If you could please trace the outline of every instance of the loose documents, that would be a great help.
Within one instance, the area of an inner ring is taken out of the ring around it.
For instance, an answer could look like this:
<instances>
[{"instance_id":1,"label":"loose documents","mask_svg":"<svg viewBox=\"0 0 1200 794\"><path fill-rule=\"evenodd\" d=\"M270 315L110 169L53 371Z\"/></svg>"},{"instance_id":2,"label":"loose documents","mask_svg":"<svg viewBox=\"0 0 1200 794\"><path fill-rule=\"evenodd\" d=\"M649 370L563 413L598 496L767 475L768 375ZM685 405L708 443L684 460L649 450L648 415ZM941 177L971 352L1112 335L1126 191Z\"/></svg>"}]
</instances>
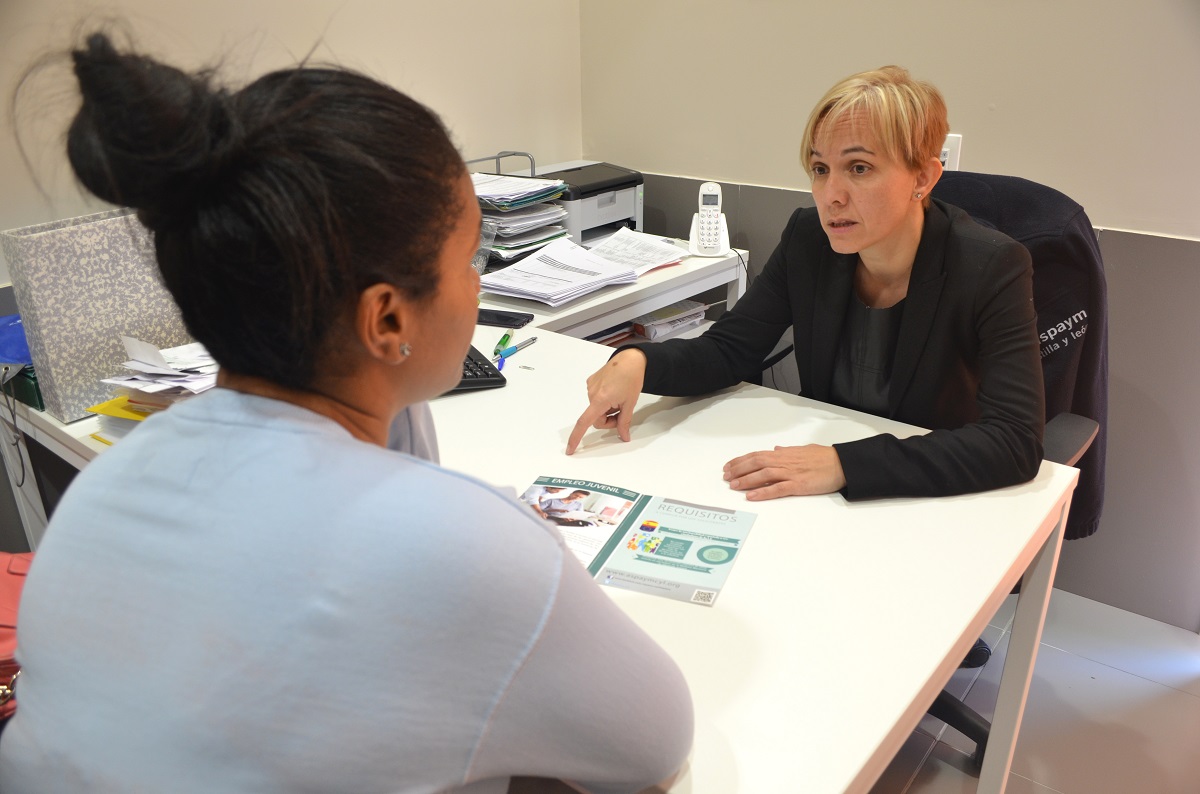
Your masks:
<instances>
[{"instance_id":1,"label":"loose documents","mask_svg":"<svg viewBox=\"0 0 1200 794\"><path fill-rule=\"evenodd\" d=\"M683 300L632 319L632 326L634 332L652 341L662 338L671 333L698 325L704 320L706 309L710 306L696 300Z\"/></svg>"},{"instance_id":2,"label":"loose documents","mask_svg":"<svg viewBox=\"0 0 1200 794\"><path fill-rule=\"evenodd\" d=\"M114 398L85 409L100 416L99 430L91 436L109 446L126 435L149 415L168 408L176 402L209 389L215 385L218 366L201 343L196 342L161 350L153 345L134 338L121 336L129 359L122 365L136 374L105 378L101 382L118 387Z\"/></svg>"},{"instance_id":3,"label":"loose documents","mask_svg":"<svg viewBox=\"0 0 1200 794\"><path fill-rule=\"evenodd\" d=\"M503 260L513 259L522 254L530 252L546 245L556 239L567 237L568 233L564 227L556 225L549 225L540 227L524 233L508 237L497 237L490 248L491 252Z\"/></svg>"},{"instance_id":4,"label":"loose documents","mask_svg":"<svg viewBox=\"0 0 1200 794\"><path fill-rule=\"evenodd\" d=\"M506 212L483 210L483 218L496 224L498 237L509 237L527 232L543 226L556 223L567 216L567 210L559 204L536 204Z\"/></svg>"},{"instance_id":5,"label":"loose documents","mask_svg":"<svg viewBox=\"0 0 1200 794\"><path fill-rule=\"evenodd\" d=\"M160 350L155 346L130 337L121 336L129 359L122 365L136 374L103 379L103 383L120 387L120 393L131 397L134 402L145 402L164 406L184 396L200 393L215 386L218 366L202 344L195 342L177 347Z\"/></svg>"},{"instance_id":6,"label":"loose documents","mask_svg":"<svg viewBox=\"0 0 1200 794\"><path fill-rule=\"evenodd\" d=\"M565 191L567 185L560 179L555 180L477 173L471 175L477 197L483 207L501 211L506 211L557 198Z\"/></svg>"},{"instance_id":7,"label":"loose documents","mask_svg":"<svg viewBox=\"0 0 1200 794\"><path fill-rule=\"evenodd\" d=\"M687 252L656 237L622 228L607 240L590 251L565 239L557 239L534 254L505 268L483 276L481 280L482 289L491 293L535 300L555 307L608 285L632 283L641 275L650 270L680 261Z\"/></svg>"},{"instance_id":8,"label":"loose documents","mask_svg":"<svg viewBox=\"0 0 1200 794\"><path fill-rule=\"evenodd\" d=\"M612 262L628 265L640 276L653 269L667 265L678 263L687 252L659 237L634 231L627 228L621 228L602 243L590 249L592 253Z\"/></svg>"},{"instance_id":9,"label":"loose documents","mask_svg":"<svg viewBox=\"0 0 1200 794\"><path fill-rule=\"evenodd\" d=\"M564 238L559 238L535 253L505 268L483 276L481 280L482 289L491 293L535 300L556 307L578 297L610 284L624 284L636 281L637 273L629 266L611 262L596 255Z\"/></svg>"}]
</instances>

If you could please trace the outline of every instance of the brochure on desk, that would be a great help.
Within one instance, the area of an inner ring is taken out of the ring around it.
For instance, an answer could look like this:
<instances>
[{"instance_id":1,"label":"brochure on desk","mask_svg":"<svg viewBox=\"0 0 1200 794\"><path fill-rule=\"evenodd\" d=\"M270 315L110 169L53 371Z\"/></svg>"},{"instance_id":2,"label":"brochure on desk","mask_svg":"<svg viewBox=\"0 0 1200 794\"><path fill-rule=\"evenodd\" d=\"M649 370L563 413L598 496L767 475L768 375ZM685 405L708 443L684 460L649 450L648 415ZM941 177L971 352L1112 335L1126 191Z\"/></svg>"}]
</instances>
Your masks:
<instances>
[{"instance_id":1,"label":"brochure on desk","mask_svg":"<svg viewBox=\"0 0 1200 794\"><path fill-rule=\"evenodd\" d=\"M756 518L754 513L700 505L641 493L591 481L542 476L520 498L532 507L536 505L557 525L567 545L597 581L605 585L711 606L720 592Z\"/></svg>"}]
</instances>

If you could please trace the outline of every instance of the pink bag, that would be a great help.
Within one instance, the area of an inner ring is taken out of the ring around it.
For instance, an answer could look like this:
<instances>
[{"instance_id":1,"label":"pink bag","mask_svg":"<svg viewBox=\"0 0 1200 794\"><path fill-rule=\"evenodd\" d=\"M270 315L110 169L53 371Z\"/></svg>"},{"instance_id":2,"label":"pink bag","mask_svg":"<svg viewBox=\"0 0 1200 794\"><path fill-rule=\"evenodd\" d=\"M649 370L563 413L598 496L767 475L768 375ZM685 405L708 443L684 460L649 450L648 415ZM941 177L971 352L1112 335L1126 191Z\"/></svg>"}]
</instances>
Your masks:
<instances>
[{"instance_id":1,"label":"pink bag","mask_svg":"<svg viewBox=\"0 0 1200 794\"><path fill-rule=\"evenodd\" d=\"M20 669L15 659L17 640L16 632L18 608L21 593L34 553L13 554L0 552L0 723L16 711L15 686Z\"/></svg>"}]
</instances>

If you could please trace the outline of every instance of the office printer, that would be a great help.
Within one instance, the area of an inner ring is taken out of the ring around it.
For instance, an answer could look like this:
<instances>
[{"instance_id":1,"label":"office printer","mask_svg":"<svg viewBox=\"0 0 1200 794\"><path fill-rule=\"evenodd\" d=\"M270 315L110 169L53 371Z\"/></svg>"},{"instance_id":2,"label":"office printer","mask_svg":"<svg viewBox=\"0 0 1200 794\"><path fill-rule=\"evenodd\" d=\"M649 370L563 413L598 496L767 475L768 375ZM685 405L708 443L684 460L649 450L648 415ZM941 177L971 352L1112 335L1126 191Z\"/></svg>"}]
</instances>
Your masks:
<instances>
[{"instance_id":1,"label":"office printer","mask_svg":"<svg viewBox=\"0 0 1200 794\"><path fill-rule=\"evenodd\" d=\"M569 213L563 223L575 243L587 246L597 244L624 225L640 232L643 228L643 200L644 180L640 172L601 162L578 161L547 167L556 170L538 171L539 178L562 179L568 188L558 201Z\"/></svg>"}]
</instances>

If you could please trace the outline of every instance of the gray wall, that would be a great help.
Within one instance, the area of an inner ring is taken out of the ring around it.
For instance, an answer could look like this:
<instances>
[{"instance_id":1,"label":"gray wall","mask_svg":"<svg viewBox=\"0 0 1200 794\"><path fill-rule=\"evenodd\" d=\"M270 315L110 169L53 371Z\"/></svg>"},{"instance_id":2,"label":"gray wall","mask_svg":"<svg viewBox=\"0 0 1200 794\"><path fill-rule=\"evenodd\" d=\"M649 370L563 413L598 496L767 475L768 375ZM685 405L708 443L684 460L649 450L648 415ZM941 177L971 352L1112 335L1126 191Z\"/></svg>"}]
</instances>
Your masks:
<instances>
[{"instance_id":1,"label":"gray wall","mask_svg":"<svg viewBox=\"0 0 1200 794\"><path fill-rule=\"evenodd\" d=\"M1194 631L1200 631L1200 453L1200 381L1193 344L1200 338L1200 318L1195 299L1200 292L1200 245L1198 241L1105 230L1099 236L1109 287L1110 410L1105 513L1096 536L1065 545L1056 585L1080 595Z\"/></svg>"},{"instance_id":2,"label":"gray wall","mask_svg":"<svg viewBox=\"0 0 1200 794\"><path fill-rule=\"evenodd\" d=\"M1200 631L1200 488L1200 423L1195 414L1200 401L1200 379L1189 344L1200 337L1200 314L1193 305L1200 290L1200 241L1102 229L1099 237L1109 285L1110 405L1105 513L1095 536L1064 544L1056 585L1070 592L1193 631ZM734 245L752 251L750 274L758 273L777 243L787 218L797 206L813 206L809 192L723 183L723 197ZM647 174L645 219L648 232L686 237L700 180ZM788 362L776 373L779 388L795 391L794 363Z\"/></svg>"}]
</instances>

